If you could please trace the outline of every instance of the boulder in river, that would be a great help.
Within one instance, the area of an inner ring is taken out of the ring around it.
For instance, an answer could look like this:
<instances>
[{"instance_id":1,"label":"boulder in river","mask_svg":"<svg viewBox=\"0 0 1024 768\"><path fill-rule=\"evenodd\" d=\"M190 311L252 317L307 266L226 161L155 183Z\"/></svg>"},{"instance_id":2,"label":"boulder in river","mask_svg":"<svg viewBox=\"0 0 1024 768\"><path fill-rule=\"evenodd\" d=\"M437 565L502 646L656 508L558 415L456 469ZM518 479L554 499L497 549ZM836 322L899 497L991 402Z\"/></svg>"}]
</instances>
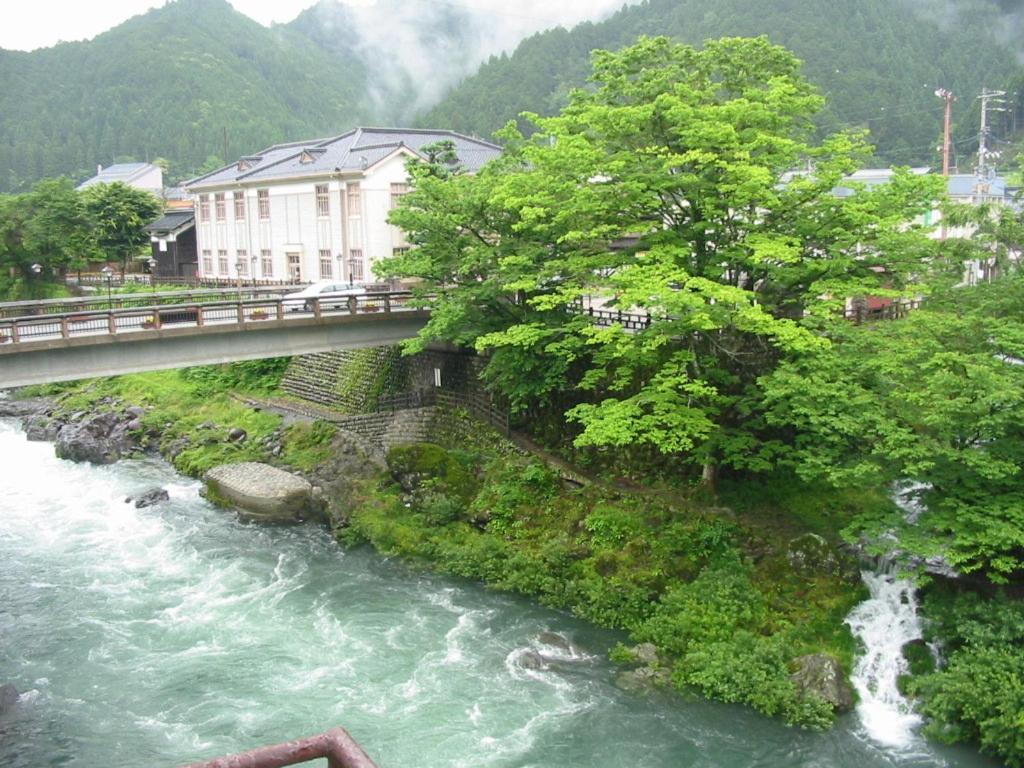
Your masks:
<instances>
[{"instance_id":1,"label":"boulder in river","mask_svg":"<svg viewBox=\"0 0 1024 768\"><path fill-rule=\"evenodd\" d=\"M804 695L813 695L832 705L838 713L852 710L854 703L854 694L838 661L828 654L810 654L794 659L795 670L790 676L791 680Z\"/></svg>"},{"instance_id":2,"label":"boulder in river","mask_svg":"<svg viewBox=\"0 0 1024 768\"><path fill-rule=\"evenodd\" d=\"M135 450L137 443L129 432L127 422L117 413L109 411L82 418L78 421L64 425L59 431L55 444L56 455L61 458L98 464L111 464Z\"/></svg>"},{"instance_id":3,"label":"boulder in river","mask_svg":"<svg viewBox=\"0 0 1024 768\"><path fill-rule=\"evenodd\" d=\"M41 413L37 413L26 417L23 421L23 426L27 439L31 441L52 442L56 439L61 427L61 423L46 415Z\"/></svg>"},{"instance_id":4,"label":"boulder in river","mask_svg":"<svg viewBox=\"0 0 1024 768\"><path fill-rule=\"evenodd\" d=\"M135 508L141 508L148 507L169 499L169 494L167 490L156 487L148 490L134 497L128 497L125 502L134 502Z\"/></svg>"},{"instance_id":5,"label":"boulder in river","mask_svg":"<svg viewBox=\"0 0 1024 768\"><path fill-rule=\"evenodd\" d=\"M7 683L0 686L0 715L12 708L19 698L19 692L14 685Z\"/></svg>"},{"instance_id":6,"label":"boulder in river","mask_svg":"<svg viewBox=\"0 0 1024 768\"><path fill-rule=\"evenodd\" d=\"M255 519L266 522L294 522L304 519L311 506L312 486L307 480L285 471L256 461L216 466L207 472L205 478L208 490L214 498L239 508L242 512Z\"/></svg>"}]
</instances>

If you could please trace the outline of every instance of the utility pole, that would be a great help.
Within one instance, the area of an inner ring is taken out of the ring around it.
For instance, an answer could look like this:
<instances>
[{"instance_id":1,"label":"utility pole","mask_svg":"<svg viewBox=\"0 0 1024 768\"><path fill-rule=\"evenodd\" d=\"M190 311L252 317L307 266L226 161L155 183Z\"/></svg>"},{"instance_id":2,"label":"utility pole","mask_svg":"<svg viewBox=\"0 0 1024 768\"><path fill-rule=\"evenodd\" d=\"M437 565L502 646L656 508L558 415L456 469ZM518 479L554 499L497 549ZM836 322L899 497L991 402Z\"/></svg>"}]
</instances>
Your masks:
<instances>
[{"instance_id":1,"label":"utility pole","mask_svg":"<svg viewBox=\"0 0 1024 768\"><path fill-rule=\"evenodd\" d=\"M990 107L988 103L1005 104L1005 100L1001 98L1006 95L1006 91L989 91L986 87L978 98L981 100L981 114L979 136L978 161L975 175L981 180L987 178L989 173L988 159L997 157L998 153L988 150L987 141L989 136L988 117L988 110L1005 111L1003 107Z\"/></svg>"},{"instance_id":2,"label":"utility pole","mask_svg":"<svg viewBox=\"0 0 1024 768\"><path fill-rule=\"evenodd\" d=\"M950 173L951 131L951 123L952 105L955 98L953 92L943 88L940 88L935 91L935 95L943 99L945 103L943 143L942 149L943 155L943 177L947 178L946 184L948 189L948 177ZM947 236L947 229L945 221L943 220L940 231L940 240L946 240Z\"/></svg>"},{"instance_id":3,"label":"utility pole","mask_svg":"<svg viewBox=\"0 0 1024 768\"><path fill-rule=\"evenodd\" d=\"M943 168L942 172L943 176L948 177L950 173L951 135L951 123L952 105L955 98L953 92L943 88L935 90L935 95L943 99L945 103L943 145L942 149L943 155Z\"/></svg>"}]
</instances>

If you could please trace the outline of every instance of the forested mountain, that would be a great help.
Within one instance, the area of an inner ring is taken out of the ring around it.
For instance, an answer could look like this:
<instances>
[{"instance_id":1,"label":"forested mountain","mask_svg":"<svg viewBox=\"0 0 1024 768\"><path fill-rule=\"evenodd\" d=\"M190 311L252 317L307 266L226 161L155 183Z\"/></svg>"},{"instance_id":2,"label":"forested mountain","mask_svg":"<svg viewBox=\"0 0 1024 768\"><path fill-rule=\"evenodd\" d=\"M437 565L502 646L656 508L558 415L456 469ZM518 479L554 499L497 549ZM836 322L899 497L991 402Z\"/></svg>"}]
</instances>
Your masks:
<instances>
[{"instance_id":1,"label":"forested mountain","mask_svg":"<svg viewBox=\"0 0 1024 768\"><path fill-rule=\"evenodd\" d=\"M1020 71L1016 39L1005 33L1019 21L1012 11L1020 3L990 0L713 0L645 0L599 23L583 23L571 30L556 29L537 34L523 41L511 56L494 57L420 119L423 124L437 124L486 136L523 110L551 114L563 105L569 89L583 85L589 68L589 52L595 48L618 49L642 35L667 34L694 45L713 37L766 35L794 51L805 63L805 74L828 96L829 105L818 121L823 129L831 130L851 125L869 126L881 159L898 163L932 163L941 132L942 103L933 95L937 86L951 89L958 95L957 124L958 149L964 154L973 151L971 136L978 130L974 98L983 86L1000 87Z\"/></svg>"},{"instance_id":2,"label":"forested mountain","mask_svg":"<svg viewBox=\"0 0 1024 768\"><path fill-rule=\"evenodd\" d=\"M98 162L106 165L125 155L138 160L160 156L170 159L172 177L201 165L209 155L222 155L226 128L229 152L249 152L270 141L339 130L358 122L362 83L349 76L341 61L288 28L268 29L236 11L224 0L181 0L128 21L90 41L66 43L29 53L0 50L0 189L16 189L25 181L62 174L90 176Z\"/></svg>"}]
</instances>

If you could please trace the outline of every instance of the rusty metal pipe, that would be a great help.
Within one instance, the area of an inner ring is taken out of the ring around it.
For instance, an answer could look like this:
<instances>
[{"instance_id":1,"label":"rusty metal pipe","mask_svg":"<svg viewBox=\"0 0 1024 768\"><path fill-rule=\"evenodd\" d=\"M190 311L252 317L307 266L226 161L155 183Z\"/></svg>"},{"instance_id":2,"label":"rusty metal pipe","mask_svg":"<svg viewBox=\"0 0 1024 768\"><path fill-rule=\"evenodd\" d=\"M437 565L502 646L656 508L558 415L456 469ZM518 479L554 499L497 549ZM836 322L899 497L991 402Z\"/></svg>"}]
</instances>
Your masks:
<instances>
[{"instance_id":1,"label":"rusty metal pipe","mask_svg":"<svg viewBox=\"0 0 1024 768\"><path fill-rule=\"evenodd\" d=\"M327 758L329 768L378 768L375 764L350 735L342 727L336 727L324 733L309 737L210 760L191 764L181 768L280 768L323 758Z\"/></svg>"}]
</instances>

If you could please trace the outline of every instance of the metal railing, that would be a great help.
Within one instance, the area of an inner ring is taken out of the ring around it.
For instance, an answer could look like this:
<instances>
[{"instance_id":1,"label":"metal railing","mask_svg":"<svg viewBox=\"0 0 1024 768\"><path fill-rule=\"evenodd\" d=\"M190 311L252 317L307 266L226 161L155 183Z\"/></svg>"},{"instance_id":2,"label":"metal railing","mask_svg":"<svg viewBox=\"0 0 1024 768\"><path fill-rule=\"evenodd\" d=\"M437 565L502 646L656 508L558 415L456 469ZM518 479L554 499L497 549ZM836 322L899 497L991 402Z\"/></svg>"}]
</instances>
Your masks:
<instances>
[{"instance_id":1,"label":"metal railing","mask_svg":"<svg viewBox=\"0 0 1024 768\"><path fill-rule=\"evenodd\" d=\"M0 303L0 318L21 317L32 315L53 314L134 307L189 303L234 299L241 297L250 298L284 295L283 289L275 287L254 287L250 285L242 288L240 293L237 287L213 289L199 289L183 291L145 292L112 295L20 301Z\"/></svg>"},{"instance_id":2,"label":"metal railing","mask_svg":"<svg viewBox=\"0 0 1024 768\"><path fill-rule=\"evenodd\" d=\"M210 760L191 764L181 768L280 768L319 759L327 759L328 768L378 768L375 764L352 737L342 727L336 727L324 733L309 737Z\"/></svg>"},{"instance_id":3,"label":"metal railing","mask_svg":"<svg viewBox=\"0 0 1024 768\"><path fill-rule=\"evenodd\" d=\"M104 337L144 331L167 331L210 326L224 327L233 324L244 327L264 321L284 322L355 315L384 314L418 309L418 304L409 291L395 291L344 297L301 299L283 297L156 305L17 317L0 319L0 347L83 337Z\"/></svg>"}]
</instances>

